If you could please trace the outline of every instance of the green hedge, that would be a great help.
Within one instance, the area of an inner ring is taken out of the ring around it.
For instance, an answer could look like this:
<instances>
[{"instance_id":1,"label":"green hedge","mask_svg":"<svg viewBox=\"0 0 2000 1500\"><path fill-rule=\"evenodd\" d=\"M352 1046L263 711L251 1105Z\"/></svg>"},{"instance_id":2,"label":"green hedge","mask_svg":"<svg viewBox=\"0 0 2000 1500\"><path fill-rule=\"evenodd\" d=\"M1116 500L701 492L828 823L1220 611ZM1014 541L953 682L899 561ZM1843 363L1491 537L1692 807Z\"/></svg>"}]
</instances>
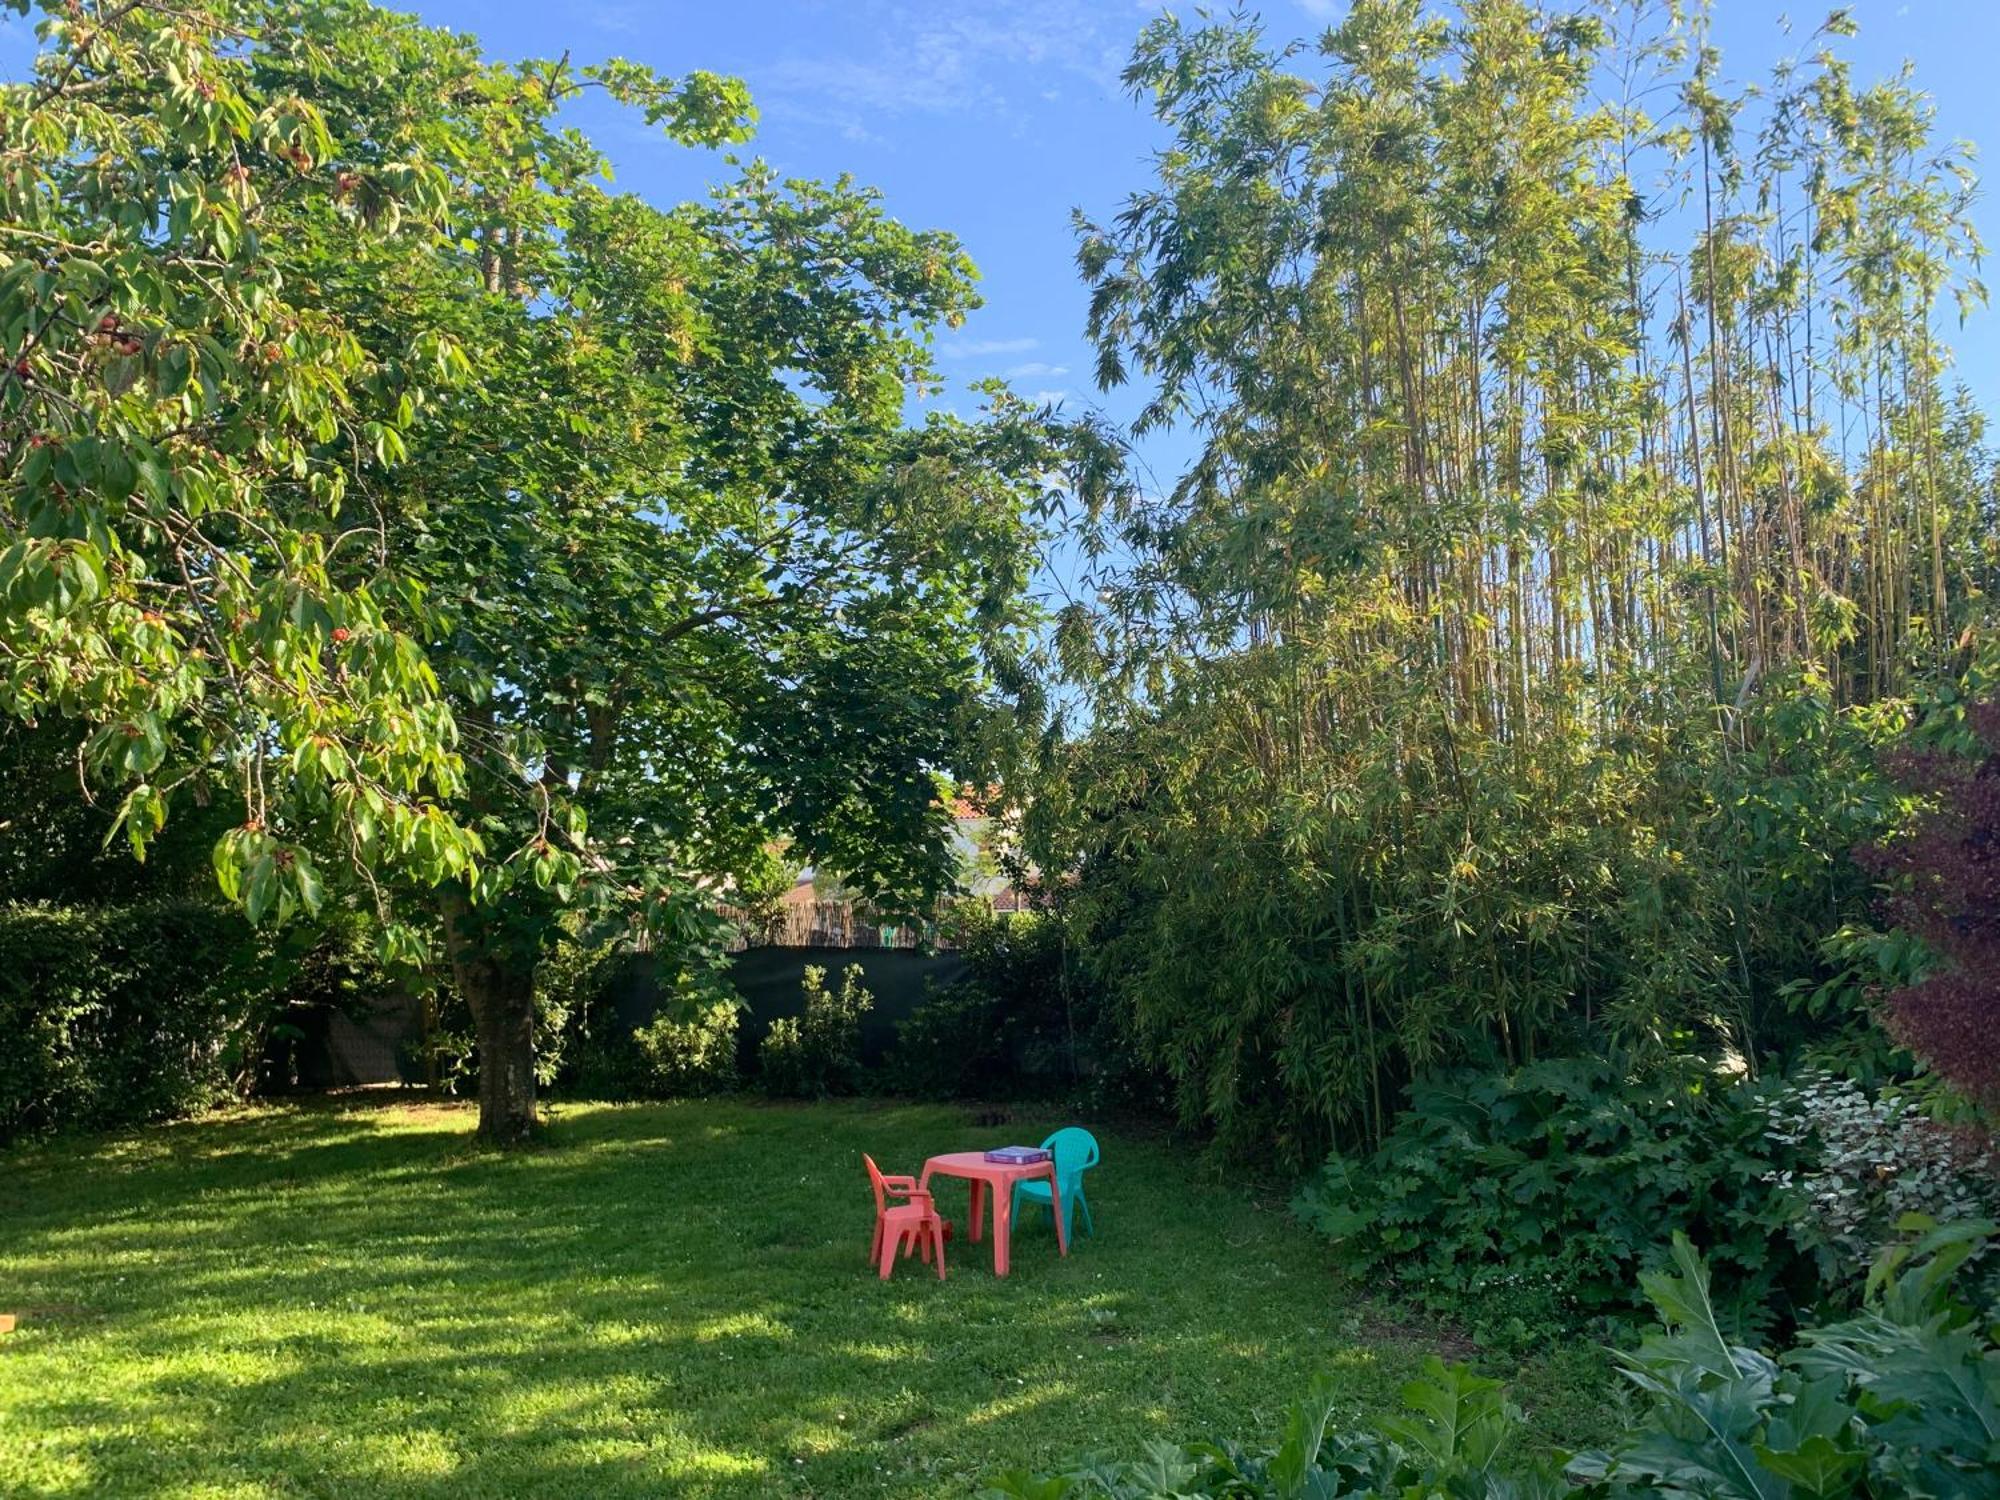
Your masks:
<instances>
[{"instance_id":1,"label":"green hedge","mask_svg":"<svg viewBox=\"0 0 2000 1500\"><path fill-rule=\"evenodd\" d=\"M228 1090L263 1019L263 999L272 988L255 936L238 914L201 901L170 900L108 909L0 904L0 1144L58 1130L111 1128L164 1117L209 1104Z\"/></svg>"}]
</instances>

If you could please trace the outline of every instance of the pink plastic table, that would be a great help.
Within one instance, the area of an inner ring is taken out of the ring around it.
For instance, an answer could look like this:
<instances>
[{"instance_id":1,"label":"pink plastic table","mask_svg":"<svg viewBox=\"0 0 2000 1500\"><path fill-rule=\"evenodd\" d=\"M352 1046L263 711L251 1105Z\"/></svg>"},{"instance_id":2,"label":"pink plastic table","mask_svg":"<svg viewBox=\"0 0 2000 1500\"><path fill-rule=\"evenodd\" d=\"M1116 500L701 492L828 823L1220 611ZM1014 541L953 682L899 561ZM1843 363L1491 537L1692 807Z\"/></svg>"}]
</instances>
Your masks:
<instances>
[{"instance_id":1,"label":"pink plastic table","mask_svg":"<svg viewBox=\"0 0 2000 1500\"><path fill-rule=\"evenodd\" d=\"M937 1155L925 1161L921 1184L927 1188L932 1175L962 1178L969 1182L969 1241L978 1242L982 1233L984 1201L989 1189L993 1196L993 1250L995 1275L1002 1278L1009 1274L1012 1188L1017 1182L1036 1179L1049 1181L1059 1250L1067 1256L1065 1222L1053 1160L1024 1164L989 1162L980 1150Z\"/></svg>"}]
</instances>

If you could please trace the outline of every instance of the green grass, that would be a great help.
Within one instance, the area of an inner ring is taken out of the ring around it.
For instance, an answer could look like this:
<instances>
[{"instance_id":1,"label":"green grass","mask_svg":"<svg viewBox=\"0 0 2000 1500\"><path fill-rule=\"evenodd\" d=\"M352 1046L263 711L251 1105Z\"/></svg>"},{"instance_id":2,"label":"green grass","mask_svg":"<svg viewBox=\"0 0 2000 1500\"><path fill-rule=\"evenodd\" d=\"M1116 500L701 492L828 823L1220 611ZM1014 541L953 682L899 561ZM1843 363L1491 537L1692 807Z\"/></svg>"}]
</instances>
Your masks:
<instances>
[{"instance_id":1,"label":"green grass","mask_svg":"<svg viewBox=\"0 0 2000 1500\"><path fill-rule=\"evenodd\" d=\"M0 1342L0 1487L6 1494L170 1497L964 1495L995 1468L1138 1447L1148 1436L1265 1435L1316 1371L1337 1376L1355 1422L1385 1410L1430 1347L1424 1336L1364 1312L1335 1281L1318 1240L1155 1140L1100 1131L1105 1161L1089 1181L1100 1234L1060 1261L1045 1219L1017 1236L1012 1277L994 1279L985 1247L954 1243L945 1284L911 1261L886 1285L863 1264L872 1207L858 1152L905 1172L933 1152L1038 1136L1049 1123L1024 1110L1010 1126L980 1129L965 1109L864 1102L786 1108L734 1102L563 1108L544 1148L506 1158L471 1150L467 1110L373 1099L263 1110L0 1156L0 1310L27 1314ZM1557 1361L1530 1368L1520 1386L1542 1442L1579 1435L1599 1374ZM941 1201L963 1229L963 1193L947 1184Z\"/></svg>"}]
</instances>

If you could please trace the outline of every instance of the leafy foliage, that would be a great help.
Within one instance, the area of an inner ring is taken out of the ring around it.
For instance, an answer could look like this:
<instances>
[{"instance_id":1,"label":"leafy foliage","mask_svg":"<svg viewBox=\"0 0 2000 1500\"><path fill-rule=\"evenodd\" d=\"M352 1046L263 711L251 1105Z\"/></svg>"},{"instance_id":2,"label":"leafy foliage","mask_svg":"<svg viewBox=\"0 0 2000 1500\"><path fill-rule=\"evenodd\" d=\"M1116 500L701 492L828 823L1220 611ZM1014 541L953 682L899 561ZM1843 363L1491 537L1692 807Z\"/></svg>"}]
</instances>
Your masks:
<instances>
[{"instance_id":1,"label":"leafy foliage","mask_svg":"<svg viewBox=\"0 0 2000 1500\"><path fill-rule=\"evenodd\" d=\"M1887 1254L1870 1282L1870 1306L1855 1319L1807 1330L1781 1361L1731 1343L1723 1336L1710 1296L1706 1267L1684 1239L1675 1244L1676 1269L1649 1276L1646 1289L1670 1332L1652 1336L1620 1361L1630 1382L1649 1399L1645 1424L1609 1453L1582 1458L1572 1471L1612 1495L1704 1494L1754 1500L1831 1500L1835 1497L1946 1496L1976 1494L1993 1477L1994 1441L2000 1437L2000 1330L1952 1293L1952 1275L1992 1232L1992 1225L1971 1222L1937 1228Z\"/></svg>"},{"instance_id":2,"label":"leafy foliage","mask_svg":"<svg viewBox=\"0 0 2000 1500\"><path fill-rule=\"evenodd\" d=\"M489 1139L515 1141L534 1126L536 968L580 926L721 954L710 896L786 841L891 904L929 898L952 873L938 773L987 777L1009 734L995 691L1031 618L1023 592L1064 435L997 390L986 419L904 423L905 399L937 389L929 339L975 304L970 263L947 234L906 228L855 183L786 182L754 162L705 202L666 211L604 190L607 162L558 116L580 92L601 90L683 145L743 140L753 115L741 84L700 72L669 79L630 61L492 63L471 40L353 0L224 0L82 9L47 1L36 81L0 91L0 141L10 160L0 234L0 708L88 723L87 770L123 797L122 826L142 854L195 780L225 766L243 816L214 846L216 876L254 921L314 911L339 879L375 897L390 957L428 961L438 937L472 1021Z\"/></svg>"},{"instance_id":3,"label":"leafy foliage","mask_svg":"<svg viewBox=\"0 0 2000 1500\"><path fill-rule=\"evenodd\" d=\"M1992 453L1933 332L1954 299L1980 300L1964 155L1930 138L1928 105L1904 77L1863 89L1840 54L1841 18L1758 93L1725 91L1704 14L1669 5L1579 16L1516 0L1428 8L1412 0L1357 0L1313 46L1277 46L1246 17L1157 18L1142 33L1125 78L1171 139L1117 215L1078 223L1102 384L1139 386L1138 436L1179 423L1198 451L1169 485L1112 484L1077 523L1085 575L1052 643L1052 668L1088 709L1077 739L1056 737L1023 827L1039 864L1075 876L1075 941L1143 1057L1169 1074L1182 1118L1217 1130L1226 1148L1306 1164L1332 1145L1379 1144L1401 1087L1434 1069L1571 1052L1764 1051L1812 1029L1786 998L1830 978L1820 936L1865 915L1869 891L1846 851L1894 829L1910 803L1873 765L1921 699L1954 692L1990 648Z\"/></svg>"},{"instance_id":4,"label":"leafy foliage","mask_svg":"<svg viewBox=\"0 0 2000 1500\"><path fill-rule=\"evenodd\" d=\"M212 902L182 898L100 908L0 905L0 1114L0 1143L59 1130L106 1129L169 1117L226 1098L256 1059L256 1047L272 1007L274 953L252 940L239 914Z\"/></svg>"},{"instance_id":5,"label":"leafy foliage","mask_svg":"<svg viewBox=\"0 0 2000 1500\"><path fill-rule=\"evenodd\" d=\"M1144 1460L1091 1463L1048 1477L1017 1470L997 1477L982 1494L992 1500L1057 1500L1098 1495L1116 1500L1158 1500L1162 1497L1227 1497L1231 1500L1332 1500L1336 1497L1441 1493L1495 1499L1557 1493L1556 1488L1524 1488L1494 1472L1500 1452L1520 1414L1504 1401L1500 1383L1431 1356L1421 1376L1402 1387L1403 1413L1382 1419L1376 1432L1350 1436L1329 1432L1337 1400L1324 1379L1288 1415L1283 1440L1276 1450L1250 1451L1225 1444L1198 1443L1184 1447L1156 1440Z\"/></svg>"},{"instance_id":6,"label":"leafy foliage","mask_svg":"<svg viewBox=\"0 0 2000 1500\"><path fill-rule=\"evenodd\" d=\"M1249 1452L1224 1444L1154 1442L1145 1460L1085 1463L1048 1477L1018 1471L997 1477L987 1495L1027 1500L1106 1496L1121 1500L1331 1500L1335 1497L1451 1496L1461 1500L1610 1500L1624 1496L1677 1500L1877 1500L1973 1496L1990 1491L2000 1430L2000 1330L1954 1294L1952 1276L1993 1228L1972 1222L1933 1230L1885 1255L1870 1283L1869 1307L1857 1318L1808 1330L1780 1360L1730 1341L1713 1303L1707 1268L1684 1236L1673 1241L1673 1269L1647 1274L1644 1289L1667 1328L1619 1360L1645 1404L1617 1444L1573 1460L1565 1477L1506 1464L1502 1448L1518 1420L1496 1383L1433 1360L1402 1394L1408 1413L1383 1419L1372 1434L1329 1434L1333 1404L1324 1386L1291 1411L1280 1448Z\"/></svg>"},{"instance_id":7,"label":"leafy foliage","mask_svg":"<svg viewBox=\"0 0 2000 1500\"><path fill-rule=\"evenodd\" d=\"M672 1098L695 1097L731 1091L740 1083L737 1061L739 1004L726 1001L707 1004L686 1020L663 1014L634 1032L632 1040L641 1058L638 1093L646 1097Z\"/></svg>"},{"instance_id":8,"label":"leafy foliage","mask_svg":"<svg viewBox=\"0 0 2000 1500\"><path fill-rule=\"evenodd\" d=\"M0 90L0 132L10 161L0 222L0 318L9 366L0 398L6 548L0 551L0 706L25 718L53 712L86 721L85 769L121 791L123 829L142 856L183 787L221 761L241 789L244 823L217 846L217 873L253 917L318 907L324 883L304 833L330 816L368 813L363 845L441 873L470 859L477 841L434 817L423 796L456 786L460 764L435 679L410 633L414 601L376 559L353 567L356 477L399 452L419 401L465 368L459 348L432 324L408 326L392 357L378 358L286 272L285 250L299 238L432 237L449 195L449 178L419 120L383 118L369 143L337 139L327 117L327 77L394 35L377 14L346 5L291 9L224 0L189 7L48 8L35 81Z\"/></svg>"},{"instance_id":9,"label":"leafy foliage","mask_svg":"<svg viewBox=\"0 0 2000 1500\"><path fill-rule=\"evenodd\" d=\"M87 735L75 723L47 719L35 725L0 719L0 784L7 788L7 808L0 820L0 900L27 903L102 905L142 903L163 896L184 897L213 881L208 864L213 843L232 821L226 786L216 782L191 788L187 806L149 847L147 861L137 863L111 832L115 806L89 800L79 780L79 754Z\"/></svg>"},{"instance_id":10,"label":"leafy foliage","mask_svg":"<svg viewBox=\"0 0 2000 1500\"><path fill-rule=\"evenodd\" d=\"M2000 1156L1981 1131L1932 1120L1908 1096L1871 1095L1855 1081L1810 1071L1790 1081L1770 1100L1771 1138L1797 1164L1777 1169L1770 1178L1780 1197L1794 1207L1793 1234L1804 1242L1825 1248L1820 1268L1830 1290L1858 1280L1896 1236L1896 1226L1912 1213L1945 1222L2000 1218Z\"/></svg>"},{"instance_id":11,"label":"leafy foliage","mask_svg":"<svg viewBox=\"0 0 2000 1500\"><path fill-rule=\"evenodd\" d=\"M2000 1111L2000 700L1989 700L1970 709L1965 736L1974 752L1969 756L1938 749L1899 757L1898 768L1940 804L1906 838L1867 850L1871 865L1896 883L1885 904L1890 919L1926 944L1935 961L1928 975L1889 994L1885 1003L1889 1027L1896 1037L1948 1083Z\"/></svg>"},{"instance_id":12,"label":"leafy foliage","mask_svg":"<svg viewBox=\"0 0 2000 1500\"><path fill-rule=\"evenodd\" d=\"M977 899L955 905L946 920L950 939L968 966L967 978L937 991L901 1023L886 1078L895 1087L926 1098L1068 1097L1085 1108L1111 1104L1159 1108L1157 1083L1134 1059L1131 1048L1073 946L1066 915L1058 909L997 914Z\"/></svg>"},{"instance_id":13,"label":"leafy foliage","mask_svg":"<svg viewBox=\"0 0 2000 1500\"><path fill-rule=\"evenodd\" d=\"M844 968L839 990L828 990L824 967L808 965L803 972L801 1013L777 1019L759 1045L759 1083L770 1094L781 1097L822 1097L856 1092L862 1079L860 1017L872 1007L872 998L863 983L859 965Z\"/></svg>"},{"instance_id":14,"label":"leafy foliage","mask_svg":"<svg viewBox=\"0 0 2000 1500\"><path fill-rule=\"evenodd\" d=\"M884 1082L893 1089L920 1098L947 1100L1000 1097L1019 1082L1011 1051L1011 1016L1006 1002L975 982L960 981L934 990L898 1024L895 1049L884 1065Z\"/></svg>"},{"instance_id":15,"label":"leafy foliage","mask_svg":"<svg viewBox=\"0 0 2000 1500\"><path fill-rule=\"evenodd\" d=\"M1637 1274L1664 1261L1675 1234L1700 1244L1726 1283L1725 1311L1734 1319L1769 1325L1814 1305L1818 1270L1807 1243L1790 1233L1796 1206L1770 1183L1778 1173L1802 1170L1807 1151L1773 1130L1769 1090L1731 1082L1692 1062L1639 1070L1597 1059L1560 1059L1505 1073L1471 1072L1417 1084L1383 1147L1363 1160L1335 1154L1294 1205L1300 1215L1334 1239L1344 1263L1369 1283L1391 1282L1423 1304L1473 1320L1483 1340L1512 1344L1608 1317L1621 1320L1637 1307Z\"/></svg>"}]
</instances>

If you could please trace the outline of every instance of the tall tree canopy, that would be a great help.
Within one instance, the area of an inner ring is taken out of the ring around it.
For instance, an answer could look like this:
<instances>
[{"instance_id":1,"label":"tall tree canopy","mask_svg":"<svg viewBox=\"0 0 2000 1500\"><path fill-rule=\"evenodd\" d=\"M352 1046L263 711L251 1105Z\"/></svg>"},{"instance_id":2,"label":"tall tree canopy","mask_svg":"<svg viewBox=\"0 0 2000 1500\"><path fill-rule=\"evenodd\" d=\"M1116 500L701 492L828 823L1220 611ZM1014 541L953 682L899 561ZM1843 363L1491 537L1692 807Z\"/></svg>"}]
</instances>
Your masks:
<instances>
[{"instance_id":1,"label":"tall tree canopy","mask_svg":"<svg viewBox=\"0 0 2000 1500\"><path fill-rule=\"evenodd\" d=\"M1100 970L1190 1113L1312 1155L1329 1132L1379 1129L1385 1095L1415 1070L1485 1047L1521 1059L1553 1046L1700 1038L1750 1050L1860 886L1844 855L1897 801L1864 773L1868 747L1901 722L1904 697L1979 671L1996 569L1993 471L1978 413L1950 387L1940 328L1980 298L1965 155L1930 139L1927 104L1905 78L1859 89L1838 52L1838 15L1756 105L1728 92L1698 15L1652 2L1550 9L1524 0L1360 0L1313 47L1275 47L1244 21L1152 22L1125 77L1171 132L1155 176L1111 221L1079 223L1102 381L1143 383L1141 430L1182 423L1199 452L1166 494L1130 490L1090 520L1096 609L1064 620L1062 661L1093 688L1091 731L1063 753L1032 821L1044 859L1080 871L1077 907Z\"/></svg>"},{"instance_id":2,"label":"tall tree canopy","mask_svg":"<svg viewBox=\"0 0 2000 1500\"><path fill-rule=\"evenodd\" d=\"M604 189L605 161L558 116L578 90L600 87L691 146L742 139L752 115L741 85L703 73L668 80L634 64L489 63L472 42L352 0L203 0L199 3L50 6L36 82L0 94L0 316L10 368L0 395L0 654L8 709L86 719L89 775L120 790L124 828L141 854L177 799L227 781L245 813L215 851L222 883L257 918L317 906L328 875L351 876L378 897L392 950L421 959L435 931L480 1028L482 1131L512 1141L533 1125L532 1000L537 961L559 932L590 919L698 950L713 943L713 901L780 837L884 900L915 901L951 878L937 773L982 775L1005 737L992 668L1006 681L1028 617L1024 591L1062 434L997 390L980 420L903 418L910 393L935 391L929 332L976 304L970 264L948 235L909 231L855 184L786 182L754 163L708 202L664 210Z\"/></svg>"}]
</instances>

